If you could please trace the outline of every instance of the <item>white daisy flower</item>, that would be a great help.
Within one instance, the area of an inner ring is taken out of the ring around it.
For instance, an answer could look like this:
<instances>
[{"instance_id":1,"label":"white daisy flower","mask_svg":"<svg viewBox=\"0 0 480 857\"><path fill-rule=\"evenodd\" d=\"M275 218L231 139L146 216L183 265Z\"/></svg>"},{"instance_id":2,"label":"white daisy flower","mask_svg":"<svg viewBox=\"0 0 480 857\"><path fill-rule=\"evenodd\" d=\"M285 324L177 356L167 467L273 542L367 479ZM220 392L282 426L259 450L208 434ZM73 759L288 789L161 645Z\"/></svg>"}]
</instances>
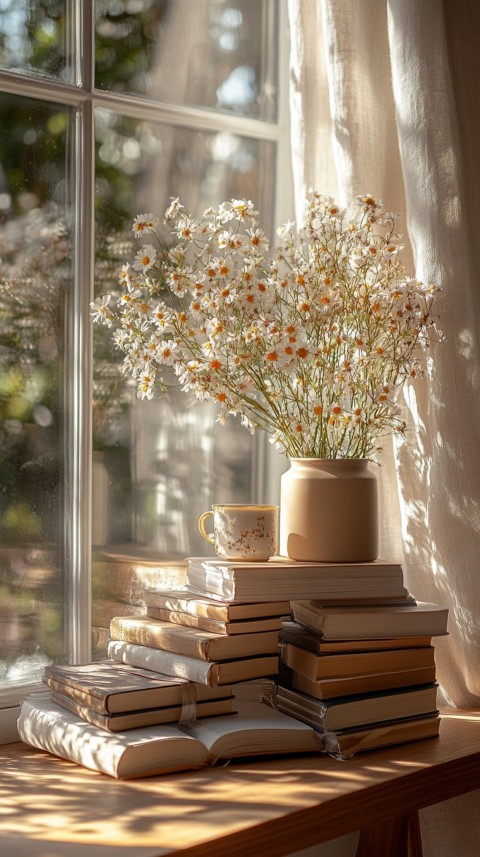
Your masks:
<instances>
[{"instance_id":1,"label":"white daisy flower","mask_svg":"<svg viewBox=\"0 0 480 857\"><path fill-rule=\"evenodd\" d=\"M140 214L136 216L133 222L132 229L136 237L139 237L147 232L155 232L160 219L151 213L146 213L144 214Z\"/></svg>"},{"instance_id":2,"label":"white daisy flower","mask_svg":"<svg viewBox=\"0 0 480 857\"><path fill-rule=\"evenodd\" d=\"M144 274L152 267L156 259L157 253L154 247L150 244L146 244L137 252L133 267L137 270L141 270Z\"/></svg>"},{"instance_id":3,"label":"white daisy flower","mask_svg":"<svg viewBox=\"0 0 480 857\"><path fill-rule=\"evenodd\" d=\"M99 322L109 327L112 327L112 314L108 307L111 298L110 294L102 297L99 297L94 301L90 303L91 314L95 323Z\"/></svg>"}]
</instances>

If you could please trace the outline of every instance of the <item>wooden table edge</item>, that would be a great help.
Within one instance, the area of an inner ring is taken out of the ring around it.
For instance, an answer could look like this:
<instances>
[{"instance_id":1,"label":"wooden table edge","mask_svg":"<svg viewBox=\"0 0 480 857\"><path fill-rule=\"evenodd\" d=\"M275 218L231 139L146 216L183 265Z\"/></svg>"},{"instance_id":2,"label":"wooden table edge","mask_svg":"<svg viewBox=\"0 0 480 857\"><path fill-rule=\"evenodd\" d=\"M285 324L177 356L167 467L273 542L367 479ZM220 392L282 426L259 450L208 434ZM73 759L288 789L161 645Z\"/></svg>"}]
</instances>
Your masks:
<instances>
[{"instance_id":1,"label":"wooden table edge","mask_svg":"<svg viewBox=\"0 0 480 857\"><path fill-rule=\"evenodd\" d=\"M385 779L327 798L324 794L312 803L310 782L309 805L297 809L288 807L273 814L271 818L245 825L239 822L238 829L222 833L212 821L212 837L186 846L165 846L153 844L110 847L127 857L137 853L150 857L243 857L247 854L260 854L264 857L279 857L365 828L370 829L400 817L406 817L426 807L480 788L480 711L443 710L440 737L370 752L346 762L329 760L325 768L331 778L337 764L339 773L353 773L368 769L374 771L386 770ZM246 764L249 774L258 772L261 790L262 759ZM289 764L277 756L279 775L290 772ZM309 770L317 773L316 757L308 756ZM206 779L215 782L215 769L206 769ZM159 785L168 784L168 777L158 777ZM463 737L461 719L469 722ZM320 774L325 757L321 756L317 764ZM10 759L17 745L8 745ZM85 855L90 846L85 843ZM108 781L118 783L121 789L122 781ZM2 826L0 820L0 844Z\"/></svg>"}]
</instances>

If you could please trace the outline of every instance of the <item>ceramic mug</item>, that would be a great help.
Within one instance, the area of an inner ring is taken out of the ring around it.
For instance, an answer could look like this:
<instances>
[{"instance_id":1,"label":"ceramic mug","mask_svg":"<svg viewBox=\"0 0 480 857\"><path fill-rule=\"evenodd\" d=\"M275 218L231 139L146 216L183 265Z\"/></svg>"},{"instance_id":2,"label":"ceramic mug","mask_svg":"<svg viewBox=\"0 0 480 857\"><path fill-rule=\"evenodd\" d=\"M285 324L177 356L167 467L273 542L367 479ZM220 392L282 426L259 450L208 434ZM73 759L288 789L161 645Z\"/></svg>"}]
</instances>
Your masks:
<instances>
[{"instance_id":1,"label":"ceramic mug","mask_svg":"<svg viewBox=\"0 0 480 857\"><path fill-rule=\"evenodd\" d=\"M266 505L214 504L211 509L203 513L198 520L198 529L203 538L213 546L218 557L231 560L266 561L278 553L278 528L279 506L275 505ZM205 523L209 517L213 517L213 532L206 532Z\"/></svg>"}]
</instances>

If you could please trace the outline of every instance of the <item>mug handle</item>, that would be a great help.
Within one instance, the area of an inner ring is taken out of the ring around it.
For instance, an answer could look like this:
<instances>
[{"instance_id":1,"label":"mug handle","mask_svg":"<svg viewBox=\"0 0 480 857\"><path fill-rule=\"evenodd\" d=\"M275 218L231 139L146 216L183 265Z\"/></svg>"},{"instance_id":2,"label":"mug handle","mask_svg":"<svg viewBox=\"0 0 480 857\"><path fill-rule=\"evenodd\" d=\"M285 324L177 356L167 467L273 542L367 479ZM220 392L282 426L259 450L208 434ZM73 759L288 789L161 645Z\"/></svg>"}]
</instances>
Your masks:
<instances>
[{"instance_id":1,"label":"mug handle","mask_svg":"<svg viewBox=\"0 0 480 857\"><path fill-rule=\"evenodd\" d=\"M208 533L205 528L205 522L208 516L213 516L213 510L208 510L201 515L198 521L198 529L202 537L212 545L216 544L215 543L215 537L213 533Z\"/></svg>"}]
</instances>

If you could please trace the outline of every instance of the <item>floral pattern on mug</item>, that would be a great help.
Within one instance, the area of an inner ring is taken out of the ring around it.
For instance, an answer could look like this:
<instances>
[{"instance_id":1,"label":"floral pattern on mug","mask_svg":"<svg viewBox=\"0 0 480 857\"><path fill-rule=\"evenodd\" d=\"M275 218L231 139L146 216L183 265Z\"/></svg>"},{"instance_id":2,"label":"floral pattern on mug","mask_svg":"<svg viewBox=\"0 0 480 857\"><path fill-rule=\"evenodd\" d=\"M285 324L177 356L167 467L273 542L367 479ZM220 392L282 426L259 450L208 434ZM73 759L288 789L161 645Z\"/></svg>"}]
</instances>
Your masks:
<instances>
[{"instance_id":1,"label":"floral pattern on mug","mask_svg":"<svg viewBox=\"0 0 480 857\"><path fill-rule=\"evenodd\" d=\"M213 544L217 555L223 558L263 561L267 560L278 552L278 506L225 505L215 504L212 512L204 513L199 522L199 530L203 537ZM214 534L207 535L202 524L208 514L213 514Z\"/></svg>"}]
</instances>

